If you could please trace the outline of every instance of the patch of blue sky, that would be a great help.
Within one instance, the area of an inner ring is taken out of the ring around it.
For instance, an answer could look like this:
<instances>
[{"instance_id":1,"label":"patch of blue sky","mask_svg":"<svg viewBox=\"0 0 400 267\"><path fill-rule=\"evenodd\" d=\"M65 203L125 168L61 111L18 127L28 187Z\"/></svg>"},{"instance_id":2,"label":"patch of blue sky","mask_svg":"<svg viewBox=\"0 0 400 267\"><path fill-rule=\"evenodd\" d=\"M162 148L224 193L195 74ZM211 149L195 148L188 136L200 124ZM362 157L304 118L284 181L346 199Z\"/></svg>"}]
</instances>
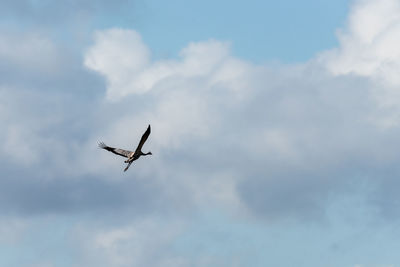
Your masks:
<instances>
[{"instance_id":1,"label":"patch of blue sky","mask_svg":"<svg viewBox=\"0 0 400 267\"><path fill-rule=\"evenodd\" d=\"M294 63L306 61L319 52L337 45L335 31L345 23L351 0L309 0L305 1L285 0L279 1L265 0L235 1L221 0L216 2L210 0L194 1L173 0L169 1L149 0L147 1L120 1L111 9L103 3L91 7L82 7L81 11L77 5L74 11L70 6L66 11L50 9L44 1L36 1L31 3L30 11L26 13L16 12L21 16L6 16L2 21L0 28L16 29L20 28L37 31L41 28L47 29L47 34L66 44L78 47L88 45L94 30L117 27L137 30L142 35L145 42L152 49L154 59L176 57L180 50L192 42L214 39L231 42L234 55L258 63L273 61L288 63ZM66 5L60 5L60 9L65 9ZM52 12L59 15L46 14Z\"/></svg>"},{"instance_id":2,"label":"patch of blue sky","mask_svg":"<svg viewBox=\"0 0 400 267\"><path fill-rule=\"evenodd\" d=\"M210 0L200 1L192 1L174 0L168 1L151 0L132 6L131 18L128 11L124 12L125 16L116 20L113 16L98 20L98 25L103 28L114 27L132 28L141 33L146 43L150 46L156 58L165 57L175 57L181 49L191 42L206 40L211 38L231 42L234 54L239 57L258 63L268 61L279 61L287 63L301 62L309 59L318 52L336 46L338 42L334 32L345 22L351 0L332 1L328 0L318 0L298 1L290 0L274 1L270 0L264 1L255 0L245 1L233 1L223 0L215 2Z\"/></svg>"}]
</instances>

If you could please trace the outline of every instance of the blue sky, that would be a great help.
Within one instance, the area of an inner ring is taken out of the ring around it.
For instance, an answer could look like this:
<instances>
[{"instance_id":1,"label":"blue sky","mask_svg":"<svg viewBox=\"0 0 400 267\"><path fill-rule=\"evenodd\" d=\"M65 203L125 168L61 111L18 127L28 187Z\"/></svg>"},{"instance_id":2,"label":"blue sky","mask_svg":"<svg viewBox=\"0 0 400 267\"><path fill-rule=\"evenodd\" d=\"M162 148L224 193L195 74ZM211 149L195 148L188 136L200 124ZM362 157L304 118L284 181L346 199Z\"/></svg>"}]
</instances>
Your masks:
<instances>
[{"instance_id":1,"label":"blue sky","mask_svg":"<svg viewBox=\"0 0 400 267\"><path fill-rule=\"evenodd\" d=\"M288 62L294 62L307 60L316 52L336 44L334 32L345 20L349 3L348 1L305 1L301 2L288 0L284 1L250 1L246 2L236 1L214 1L190 2L177 0L165 2L157 1L148 1L142 4L138 4L138 19L127 20L125 24L138 30L156 55L163 57L174 55L189 42L205 40L213 38L232 42L234 54L255 62L274 60ZM108 26L112 23L106 22Z\"/></svg>"},{"instance_id":2,"label":"blue sky","mask_svg":"<svg viewBox=\"0 0 400 267\"><path fill-rule=\"evenodd\" d=\"M249 1L245 3L238 1L213 1L191 2L176 0L166 2L154 0L146 1L121 1L114 5L102 3L97 4L87 1L83 3L73 2L62 2L57 8L53 8L51 3L44 1L18 1L14 3L5 3L2 28L37 28L42 23L39 27L52 28L52 34L62 35L67 33L75 35L79 32L76 28L86 31L112 27L132 28L140 32L146 43L157 57L167 57L176 56L180 50L190 42L206 40L211 38L228 41L232 43L235 55L257 62L273 60L287 62L296 62L305 61L321 50L335 46L337 42L334 31L344 24L350 4L348 0L329 1L325 0L321 1L311 0L300 2L290 0L280 1ZM65 42L71 42L71 36L67 35Z\"/></svg>"},{"instance_id":3,"label":"blue sky","mask_svg":"<svg viewBox=\"0 0 400 267\"><path fill-rule=\"evenodd\" d=\"M398 188L400 148L400 102L398 70L400 66L400 1L394 0L315 1L253 1L241 2L133 1L19 1L1 1L0 20L0 118L2 125L0 151L0 266L17 267L58 267L213 266L395 267L400 265L397 247L400 235L398 228L400 218ZM149 123L153 130L143 149L154 155L139 159L125 174L123 159L96 147L101 140L112 146L133 149Z\"/></svg>"}]
</instances>

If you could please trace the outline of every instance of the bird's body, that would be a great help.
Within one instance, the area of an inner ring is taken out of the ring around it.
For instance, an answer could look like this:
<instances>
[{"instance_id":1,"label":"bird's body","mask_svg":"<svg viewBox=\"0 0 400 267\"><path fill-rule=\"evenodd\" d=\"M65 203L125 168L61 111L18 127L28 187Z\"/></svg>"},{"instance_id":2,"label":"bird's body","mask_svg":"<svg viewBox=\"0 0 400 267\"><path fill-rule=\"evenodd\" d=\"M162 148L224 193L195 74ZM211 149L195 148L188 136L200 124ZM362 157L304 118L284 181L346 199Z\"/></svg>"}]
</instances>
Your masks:
<instances>
[{"instance_id":1,"label":"bird's body","mask_svg":"<svg viewBox=\"0 0 400 267\"><path fill-rule=\"evenodd\" d=\"M99 143L99 147L118 155L128 158L128 159L123 162L128 163L128 164L124 170L125 171L129 168L132 163L132 162L136 160L142 156L148 155L152 155L152 152L144 153L141 150L148 137L151 131L150 124L147 129L144 134L143 134L139 143L135 151L130 151L112 147L110 147L106 145L102 142Z\"/></svg>"}]
</instances>

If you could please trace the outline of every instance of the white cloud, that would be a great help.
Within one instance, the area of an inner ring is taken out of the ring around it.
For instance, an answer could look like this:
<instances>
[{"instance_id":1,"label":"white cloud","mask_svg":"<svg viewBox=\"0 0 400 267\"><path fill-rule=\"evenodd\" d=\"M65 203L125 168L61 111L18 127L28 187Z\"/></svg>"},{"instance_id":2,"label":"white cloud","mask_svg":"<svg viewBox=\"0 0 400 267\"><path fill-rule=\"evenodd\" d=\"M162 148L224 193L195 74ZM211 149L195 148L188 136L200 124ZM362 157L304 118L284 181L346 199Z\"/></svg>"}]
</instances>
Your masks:
<instances>
[{"instance_id":1,"label":"white cloud","mask_svg":"<svg viewBox=\"0 0 400 267\"><path fill-rule=\"evenodd\" d=\"M382 37L396 32L397 18L397 4L389 0L375 2L366 0L355 5L350 16L348 28L340 35L341 47L324 53L306 64L294 66L258 66L232 56L228 43L212 40L190 44L182 50L179 58L155 61L151 59L149 50L135 31L114 29L97 32L94 44L85 56L85 66L101 73L108 80L107 97L109 105L124 105L133 107L132 112L126 111L108 128L106 138L125 143L131 142L131 131L138 132L138 125L144 129L147 123L152 123L151 149L161 154L157 159L157 167L172 184L187 191L195 203L202 207L211 199L226 207L248 207L256 213L264 213L268 216L279 217L288 215L304 217L308 213L321 215L329 195L346 191L344 184L355 177L370 177L370 173L378 173L382 165L398 157L396 138L384 130L388 127L397 132L398 111L383 103L383 99L393 96L393 81L386 76L396 68L387 70L382 67L389 59L394 65L398 61L396 51L390 52L393 42ZM288 199L275 204L270 197L277 197L283 194L289 194ZM128 63L118 64L125 57L131 59ZM376 21L370 28L364 21ZM186 169L178 172L177 165ZM367 171L363 170L362 165L369 166ZM357 167L349 168L355 162Z\"/></svg>"},{"instance_id":2,"label":"white cloud","mask_svg":"<svg viewBox=\"0 0 400 267\"><path fill-rule=\"evenodd\" d=\"M7 131L1 135L7 140L1 147L3 154L14 157L14 161L31 161L51 167L44 168L51 174L61 173L69 177L93 176L122 181L128 177L116 172L123 168L121 160L96 148L96 143L101 140L111 145L129 149L133 148L148 123L152 125L153 132L145 148L154 154L150 160L139 161L135 167L135 175L151 178L164 203L178 203L183 198L188 206L205 207L211 203L233 210L246 209L269 216L298 216L324 209L324 201L330 193L334 194L343 190L349 177L380 173L379 168L397 158L396 123L392 124L392 134L381 130L371 118L377 117L381 121L391 121L397 113L389 109L383 109L371 99L378 87L368 79L373 73L358 71L358 65L344 65L348 57L355 57L344 41L338 49L321 56L318 65L313 61L303 65L291 66L259 66L234 57L228 43L215 40L188 44L177 59L152 61L149 49L143 42L139 34L133 30L111 29L96 32L93 45L86 52L84 62L86 67L103 75L107 82L106 102L81 103L78 109L87 105L92 107L92 118L83 112L78 116L68 117L69 105L64 106L57 124L69 128L69 123L80 125L88 124L94 126L85 130L85 139L77 141L65 138L64 129L51 131L45 138L42 134L49 128L54 129L51 115L44 111L33 114L1 105L21 121L16 124L7 122ZM367 44L388 28L387 24L397 21L391 19L367 33L358 24L346 32L346 39ZM355 25L358 17L368 16L371 2L367 1L354 8L349 25ZM291 198L279 203L271 202L269 197L289 194ZM375 10L386 12L391 2L387 2ZM346 76L350 68L362 77ZM323 70L321 63L331 71L334 75ZM11 155L17 149L25 153ZM38 97L45 96L46 92L38 92ZM376 62L382 62L381 58L376 55ZM359 167L367 165L367 172ZM358 168L349 168L354 163Z\"/></svg>"},{"instance_id":3,"label":"white cloud","mask_svg":"<svg viewBox=\"0 0 400 267\"><path fill-rule=\"evenodd\" d=\"M397 89L400 84L400 51L398 48L400 44L400 2L396 0L358 0L353 6L346 27L338 32L338 36L340 44L339 47L322 53L318 59L330 71L335 75L349 75L347 74L359 75L370 79L378 84L377 88L372 92L372 96L383 110L390 107L392 114L386 113L386 117L373 118L377 123L386 128L391 127L399 123L400 112L398 108L400 101L400 91Z\"/></svg>"},{"instance_id":4,"label":"white cloud","mask_svg":"<svg viewBox=\"0 0 400 267\"><path fill-rule=\"evenodd\" d=\"M111 100L119 100L123 97L133 93L139 94L148 92L150 90L158 87L160 83L168 84L169 80L185 82L189 79L205 79L209 84L203 85L206 87L216 84L234 80L240 83L240 78L247 67L244 63L234 59L230 56L229 45L226 43L214 40L210 40L206 42L192 43L182 50L180 54L180 60L166 60L155 62L150 62L150 54L149 50L143 42L139 34L133 30L111 29L95 33L95 45L90 48L85 56L85 66L101 73L105 76L109 84L107 91L107 97ZM198 88L195 90L204 90L208 88ZM186 83L177 86L187 86ZM232 84L232 88L239 86Z\"/></svg>"},{"instance_id":5,"label":"white cloud","mask_svg":"<svg viewBox=\"0 0 400 267\"><path fill-rule=\"evenodd\" d=\"M400 80L396 78L396 73L400 59L400 53L397 46L400 42L400 3L396 0L364 0L362 1L356 1L349 18L347 27L338 33L340 44L339 48L323 53L324 62L331 71L335 74L344 74L353 73L366 76L378 77L394 84L399 84Z\"/></svg>"},{"instance_id":6,"label":"white cloud","mask_svg":"<svg viewBox=\"0 0 400 267\"><path fill-rule=\"evenodd\" d=\"M94 44L84 54L84 66L104 76L107 86L105 100L92 98L93 91L82 91L71 99L65 98L64 91L43 90L41 82L13 84L1 88L0 115L4 129L0 134L4 141L0 146L0 157L10 159L1 166L12 175L0 180L3 208L24 214L94 212L100 218L109 216L110 211L119 218L116 226L92 228L86 225L76 232L86 258L82 259L84 266L195 266L193 262L171 252L169 248L183 230L181 223L158 221L157 216L183 217L186 223L195 212L213 209L270 220L293 218L311 220L323 217L331 200L353 192L359 184L372 184L375 189L369 191L371 203L389 218L398 217L398 181L391 177L398 177L399 139L399 112L396 108L397 72L400 55L396 48L398 43L398 1L359 1L353 8L347 28L340 34L340 47L323 53L315 60L297 66L260 66L237 58L231 54L229 43L213 40L188 44L177 59L152 60L150 50L134 30L111 29L95 32ZM29 73L61 77L68 73L51 71L68 62L60 54L60 48L46 38L34 35L20 39L28 41L13 48L10 37L0 39L0 58ZM137 161L129 173L122 173L124 160L96 147L97 141L132 150L149 122L152 126L152 133L144 148L153 152L153 156ZM43 182L43 172L60 180ZM17 233L22 228L19 224L11 225ZM5 232L5 225L0 223L0 233ZM205 265L214 259L204 259ZM11 234L10 241L19 236ZM85 72L82 81L90 76ZM125 223L133 217L137 221ZM140 220L148 215L149 220Z\"/></svg>"},{"instance_id":7,"label":"white cloud","mask_svg":"<svg viewBox=\"0 0 400 267\"><path fill-rule=\"evenodd\" d=\"M121 67L125 76L132 79L118 79L118 84L110 82L107 92L111 105L132 105L134 111L131 115L129 107L107 130L108 138L128 143L132 141L131 132L138 132L138 124L144 129L147 122L153 124L150 149L163 154L158 159L158 166L173 186L179 185L192 196L194 202L202 206L211 199L228 207L238 207L242 205L241 198L248 198L247 193L242 195L241 183L257 183L261 181L280 183L274 176L281 176L278 166L286 165L292 175L286 186L290 187L290 181L299 175L311 175L310 185L320 178L320 168L330 169L346 162L340 155L345 151L350 152L349 158L357 156L359 148L368 142L354 134L355 129L346 128L347 133L338 134L336 129L353 126L362 127L375 127L369 124L368 116L371 108L363 108L368 98L368 91L348 90L348 81L329 77L315 66L303 66L273 70L242 61L232 56L228 44L214 40L190 44L183 49L179 60L162 60L153 62L148 59L117 66L125 48L128 57L134 59L136 53L146 50L141 40L134 31L112 29L96 34L95 43L85 57L86 66L99 71L111 82ZM314 71L326 76L324 81L302 76ZM320 194L304 187L305 192L299 192L301 198L308 194ZM112 45L98 51L105 43L99 36L106 38ZM346 94L347 101L339 105L334 101ZM185 171L177 171L178 161L184 162ZM310 168L310 162L320 166L317 171ZM342 87L334 90L330 82L335 82ZM93 58L102 58L106 54L108 60L98 62ZM146 76L146 85L136 82ZM358 108L353 115L348 116L346 112ZM114 62L105 68L103 62ZM120 49L119 42L123 42L124 49ZM166 156L178 157L170 160ZM145 100L148 104L139 103ZM368 146L362 149L370 150ZM299 168L303 170L297 174ZM359 103L354 105L356 99Z\"/></svg>"},{"instance_id":8,"label":"white cloud","mask_svg":"<svg viewBox=\"0 0 400 267\"><path fill-rule=\"evenodd\" d=\"M126 95L126 93L132 90L135 92L146 92L146 87L139 83L137 87L133 78L134 73L146 67L149 62L150 53L147 47L142 43L140 35L134 31L118 29L112 29L105 31L98 31L95 36L96 45L90 48L85 57L85 65L90 68L99 72L105 75L109 84L108 93L110 98ZM118 89L118 93L114 92Z\"/></svg>"}]
</instances>

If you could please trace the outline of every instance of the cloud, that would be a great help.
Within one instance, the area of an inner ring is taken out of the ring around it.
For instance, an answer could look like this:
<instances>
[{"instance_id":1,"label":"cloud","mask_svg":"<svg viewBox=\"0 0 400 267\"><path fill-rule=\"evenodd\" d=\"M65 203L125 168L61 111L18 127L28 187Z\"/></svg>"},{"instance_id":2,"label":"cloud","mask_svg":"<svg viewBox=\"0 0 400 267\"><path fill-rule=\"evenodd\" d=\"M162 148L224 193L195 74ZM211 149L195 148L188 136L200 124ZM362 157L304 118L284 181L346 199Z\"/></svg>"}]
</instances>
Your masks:
<instances>
[{"instance_id":1,"label":"cloud","mask_svg":"<svg viewBox=\"0 0 400 267\"><path fill-rule=\"evenodd\" d=\"M384 109L390 109L390 114L386 111L385 118L377 118L377 123L384 127L391 127L399 124L399 111L398 106L400 102L399 90L397 88L400 83L400 79L398 73L400 58L400 54L398 50L398 45L400 41L400 5L398 1L394 0L383 0L379 1L366 0L354 2L346 27L338 31L339 47L321 53L317 59L334 75L358 75L369 79L378 84L379 88L375 89L372 96L377 102L380 107Z\"/></svg>"},{"instance_id":2,"label":"cloud","mask_svg":"<svg viewBox=\"0 0 400 267\"><path fill-rule=\"evenodd\" d=\"M394 164L398 155L397 124L391 124L390 132L376 121L392 120L396 112L381 106L376 97L381 85L372 79L375 72L362 72L356 64L346 65L344 59L354 57L353 62L359 62L357 55L346 50L352 43L369 42L397 23L395 19L384 20L376 29L365 32L357 22L359 17L370 16L372 2L366 1L355 6L349 20L349 28L339 48L322 54L317 60L294 66L274 65L256 65L232 56L229 43L215 40L193 43L182 49L179 58L154 61L150 51L137 32L125 29L111 29L95 32L93 45L88 48L84 56L84 66L92 71L82 68L79 57L70 57L70 51L65 54L57 44L40 35L27 35L19 38L27 42L12 51L11 45L17 37L2 36L1 57L17 70L40 78L24 83L13 78L1 86L3 98L1 106L5 132L0 133L5 141L0 148L10 178L3 180L4 200L13 200L9 210L17 210L22 213L35 212L80 212L90 210L124 208L141 199L144 206L134 206L137 213L153 210L179 213L213 204L233 212L252 214L257 217L276 219L289 217L306 219L322 217L327 204L332 198L351 192L359 181L380 185L370 200L388 214L396 214L396 210L384 208L383 194L396 182L383 173L383 169L394 177L398 172ZM155 154L151 159L138 162L134 170L139 179L131 183L118 171L123 167L115 157L97 149L95 144L101 139L110 145L131 148L149 122L152 126L153 132L146 148ZM382 11L382 16L397 6L392 2L383 0L376 9ZM14 176L26 176L34 169L32 183L14 181ZM102 82L93 72L101 74L106 82L106 99L102 100L104 88L97 89ZM65 82L51 90L42 86L45 82L54 85L61 80ZM50 53L43 53L36 48L44 42ZM375 56L375 62L384 62L384 57ZM394 204L398 200L394 194L389 194ZM91 201L101 196L106 196L104 201ZM83 82L74 87L74 79ZM29 61L21 60L27 52ZM25 104L16 109L17 102ZM129 188L136 193L130 195ZM152 195L160 196L156 201ZM374 50L366 45L361 47ZM41 73L49 73L45 78Z\"/></svg>"},{"instance_id":3,"label":"cloud","mask_svg":"<svg viewBox=\"0 0 400 267\"><path fill-rule=\"evenodd\" d=\"M58 68L57 62L60 60L61 53L52 41L42 35L34 34L27 34L23 36L12 34L7 34L3 32L0 36L0 53L1 63L0 67L3 69L6 67L16 69L22 69L26 72L47 73L51 73Z\"/></svg>"},{"instance_id":4,"label":"cloud","mask_svg":"<svg viewBox=\"0 0 400 267\"><path fill-rule=\"evenodd\" d=\"M400 5L398 1L394 0L386 0L376 1L367 0L363 1L356 1L348 20L348 24L345 29L338 32L340 44L338 48L322 53L327 66L334 74L344 74L353 73L369 77L377 76L394 84L398 84L400 80L396 80L394 75L400 56L397 46L400 40L400 14L399 16Z\"/></svg>"},{"instance_id":5,"label":"cloud","mask_svg":"<svg viewBox=\"0 0 400 267\"><path fill-rule=\"evenodd\" d=\"M182 61L170 60L156 62L151 64L150 59L150 52L138 33L132 30L112 29L102 31L95 34L95 45L90 48L85 57L85 66L102 74L107 78L108 84L107 95L110 100L118 100L127 95L137 93L145 93L159 84L174 78L179 78L206 77L229 55L229 49L227 44L212 40L202 43L192 43L180 53ZM222 71L228 72L224 75L229 75L227 68Z\"/></svg>"},{"instance_id":6,"label":"cloud","mask_svg":"<svg viewBox=\"0 0 400 267\"><path fill-rule=\"evenodd\" d=\"M223 205L233 210L248 210L255 215L271 219L288 218L322 218L330 199L355 191L358 182L384 185L391 180L381 173L385 168L395 176L398 172L392 163L399 156L397 135L396 110L382 104L380 97L392 88L392 84L386 83L383 90L373 71L364 73L360 66L364 66L361 56L346 49L356 42L361 42L359 51L375 49L363 44L369 42L392 25L397 23L395 19L384 21L381 26L373 30L355 25L361 18L373 14L370 10L380 10L382 16L388 17L385 12L397 6L391 1L382 1L375 9L374 2L367 1L355 6L350 16L349 29L339 48L322 54L315 60L295 66L268 66L255 65L232 56L228 43L212 40L190 44L181 51L180 58L154 61L137 32L130 30L111 29L96 33L94 44L85 55L85 66L102 74L108 82L107 95L110 104L130 105L135 108L135 114L118 120L112 128L118 139L128 143L130 137L124 134L135 127L128 125L145 125L146 120L153 125L152 146L162 153L171 153L176 158L168 159L161 155L159 168L177 184L181 184L195 196L197 191L211 192L202 196L200 203L209 203L204 200L217 198L218 192L207 189L215 182L214 177L231 177L220 182L222 191L224 182L228 185L225 194L230 196ZM385 61L385 55L376 54L374 66ZM203 189L195 190L189 183L196 185L202 180ZM171 166L180 166L191 171L181 172ZM346 65L350 57L355 64ZM216 172L228 174L223 176L215 176ZM125 55L128 60L118 64ZM383 197L380 192L374 196Z\"/></svg>"},{"instance_id":7,"label":"cloud","mask_svg":"<svg viewBox=\"0 0 400 267\"><path fill-rule=\"evenodd\" d=\"M135 87L135 81L132 81L132 74L146 67L149 62L150 51L143 43L139 34L133 31L117 29L101 32L97 32L95 36L96 45L90 48L85 57L85 66L101 73L107 77L108 85L108 94L111 95L115 94L123 96L127 94L124 91L141 86L141 82ZM137 92L146 91L147 87L143 84L142 88L137 88ZM117 93L113 92L118 90L122 92Z\"/></svg>"},{"instance_id":8,"label":"cloud","mask_svg":"<svg viewBox=\"0 0 400 267\"><path fill-rule=\"evenodd\" d=\"M325 71L330 62L312 61L296 66L274 65L256 65L232 56L229 43L213 40L188 44L177 59L152 60L150 51L136 31L116 28L95 32L93 45L85 51L83 66L78 57L70 57L68 51L65 56L56 44L43 37L23 37L28 40L46 40L54 53L32 55L32 62L38 61L59 62L59 69L40 79L28 80L30 84L11 79L2 88L3 100L0 107L4 112L5 131L1 135L7 141L1 146L2 156L10 164L6 169L11 178L3 181L4 197L14 203L9 209L25 213L79 212L117 209L122 212L132 204L136 214L143 214L152 210L175 213L206 208L211 205L234 212L269 219L293 218L310 219L323 217L327 204L333 198L351 192L358 181L390 185L392 181L380 173L387 168L395 175L397 171L392 164L398 156L397 127L393 126L390 131L383 130L375 121L392 117L391 109L383 109L374 98L379 85L363 75L341 75ZM149 122L152 126L152 134L144 149L152 151L153 157L135 163L135 182L129 182L121 171L121 161L111 154L98 150L96 143L101 140L112 146L132 149ZM15 56L7 56L7 60L25 72L34 72ZM11 177L25 176L34 169L32 182L24 186ZM106 88L102 84L96 72L104 77ZM41 86L45 82L55 86L51 89ZM9 49L11 42L5 42L4 51ZM16 102L24 103L23 108L16 108ZM144 205L133 205L140 199ZM107 196L101 202L99 196Z\"/></svg>"},{"instance_id":9,"label":"cloud","mask_svg":"<svg viewBox=\"0 0 400 267\"><path fill-rule=\"evenodd\" d=\"M202 195L202 203L208 203L207 199L216 199L219 193L207 188L213 184L221 184L218 190L223 190L225 184L234 186L227 186L224 194L230 196L223 205L232 209L246 206L253 212L267 217L306 216L323 213L325 201L330 193L346 191L347 182L354 176L365 174L360 170L348 168L352 164L370 164L377 159L373 156L368 157L377 147L367 141L373 138L384 141L387 137L369 119L376 113L376 107L370 100L370 93L374 85L357 77L333 77L317 64L305 64L294 67L284 66L274 69L245 62L232 56L228 44L214 40L190 44L183 49L178 60L151 61L149 53L136 31L111 29L95 35L95 44L88 51L85 57L86 66L103 74L108 82L107 97L113 104L132 105L136 111L129 119L121 118L111 128L116 140L129 141L130 137L125 134L136 125L145 125L146 120L153 125L152 146L162 154L167 153L176 158L168 159L161 155L159 168L177 184L181 184L195 196L202 191L211 193ZM128 62L118 64L125 53ZM179 172L178 166L191 170ZM231 176L220 182L214 179ZM190 184L201 186L195 190ZM223 176L214 175L218 173L228 174ZM380 150L386 157L387 152Z\"/></svg>"},{"instance_id":10,"label":"cloud","mask_svg":"<svg viewBox=\"0 0 400 267\"><path fill-rule=\"evenodd\" d=\"M6 218L2 217L1 219L0 217L0 235L1 233L0 243L14 244L18 242L21 238L26 227L26 223L22 220L14 218Z\"/></svg>"},{"instance_id":11,"label":"cloud","mask_svg":"<svg viewBox=\"0 0 400 267\"><path fill-rule=\"evenodd\" d=\"M89 229L85 228L86 226L76 228L73 234L82 248L83 254L82 265L86 262L90 265L103 266L163 266L172 264L174 266L189 266L187 260L180 256L176 255L171 247L172 242L182 231L184 226L180 222L164 220L162 221L152 219L148 220L144 219L129 223L131 224L112 228L96 227Z\"/></svg>"},{"instance_id":12,"label":"cloud","mask_svg":"<svg viewBox=\"0 0 400 267\"><path fill-rule=\"evenodd\" d=\"M386 1L360 1L353 7L348 24L339 35L341 45L303 64L293 65L266 64L257 65L231 55L230 43L213 39L189 44L181 50L178 58L154 60L138 31L115 28L95 31L93 42L85 51L82 57L44 34L0 35L0 117L2 124L0 151L1 167L4 178L0 179L0 209L5 219L0 222L0 234L10 225L11 232L0 239L2 243L18 242L31 218L52 216L60 218L79 216L89 221L84 223L73 222L73 244L80 244L80 259L84 266L183 266L210 265L221 266L215 258L198 259L194 262L171 249L189 221L198 214L214 210L236 218L255 219L265 223L289 220L308 222L326 219L332 203L349 196L360 194L363 203L379 219L398 220L398 180L399 136L396 71L399 58L394 48L397 43L398 2ZM153 156L137 161L128 173L123 173L123 159L97 148L98 140L120 148L133 149L149 122L153 131L143 150L153 151ZM53 259L40 259L38 263L51 266Z\"/></svg>"}]
</instances>

